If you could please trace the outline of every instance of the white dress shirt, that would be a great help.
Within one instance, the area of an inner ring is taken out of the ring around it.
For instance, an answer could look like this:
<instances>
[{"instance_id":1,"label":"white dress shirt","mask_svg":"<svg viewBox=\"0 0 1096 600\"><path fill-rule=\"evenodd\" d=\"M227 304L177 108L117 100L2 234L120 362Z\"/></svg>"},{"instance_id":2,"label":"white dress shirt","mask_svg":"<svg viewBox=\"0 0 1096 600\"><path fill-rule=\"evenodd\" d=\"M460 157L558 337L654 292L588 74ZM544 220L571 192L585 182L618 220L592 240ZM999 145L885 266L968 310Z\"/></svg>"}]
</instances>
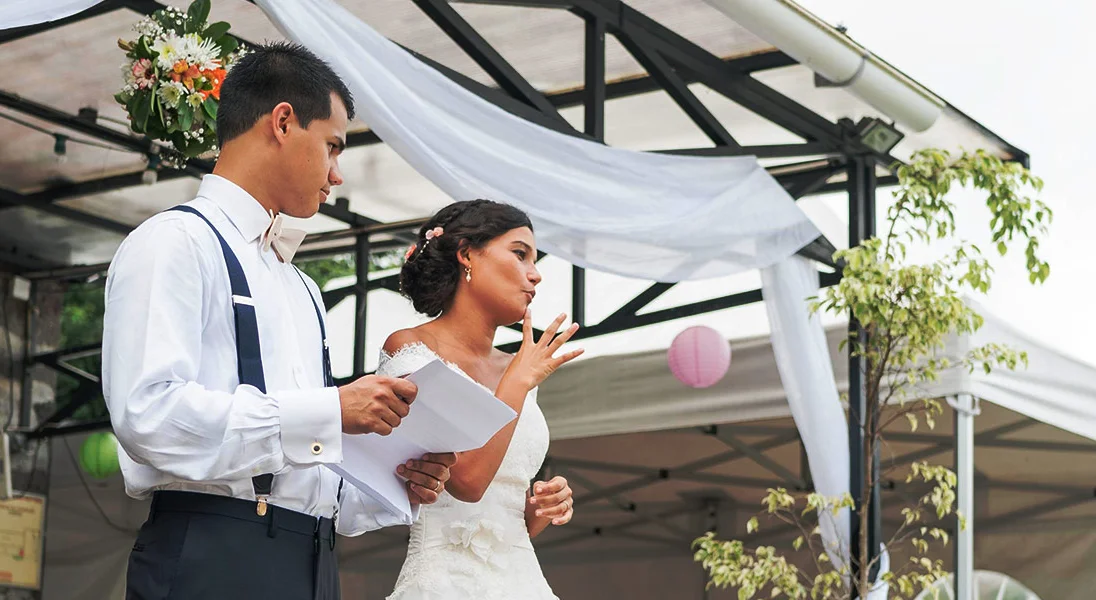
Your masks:
<instances>
[{"instance_id":1,"label":"white dress shirt","mask_svg":"<svg viewBox=\"0 0 1096 600\"><path fill-rule=\"evenodd\" d=\"M140 498L160 489L194 491L254 500L251 476L275 473L270 504L316 516L333 516L339 477L322 465L342 462L341 410L336 387L324 387L321 334L309 292L320 303L320 289L306 276L308 291L292 265L280 263L273 251L261 249L261 239L271 218L254 197L223 177L206 175L194 200L189 202L215 225L241 263L254 301L267 393L239 383L230 285L221 246L208 225L196 216L176 211L161 213L147 220L125 239L111 264L107 280L103 343L103 388L115 433L124 452L118 453L128 495ZM347 483L343 488L338 524L339 533L352 535L398 523L402 520Z\"/></svg>"}]
</instances>

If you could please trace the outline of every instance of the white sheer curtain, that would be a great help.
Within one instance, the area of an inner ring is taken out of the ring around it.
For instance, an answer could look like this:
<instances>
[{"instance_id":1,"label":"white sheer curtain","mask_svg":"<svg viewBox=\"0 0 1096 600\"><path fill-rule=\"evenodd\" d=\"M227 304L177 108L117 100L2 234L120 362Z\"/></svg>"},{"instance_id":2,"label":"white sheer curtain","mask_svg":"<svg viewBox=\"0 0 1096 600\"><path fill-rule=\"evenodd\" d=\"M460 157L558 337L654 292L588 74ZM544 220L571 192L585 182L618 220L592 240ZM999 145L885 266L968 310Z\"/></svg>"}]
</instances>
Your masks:
<instances>
[{"instance_id":1,"label":"white sheer curtain","mask_svg":"<svg viewBox=\"0 0 1096 600\"><path fill-rule=\"evenodd\" d=\"M63 18L80 12L100 3L101 0L1 0L0 5L0 30L38 24Z\"/></svg>"},{"instance_id":2,"label":"white sheer curtain","mask_svg":"<svg viewBox=\"0 0 1096 600\"><path fill-rule=\"evenodd\" d=\"M516 205L529 213L537 229L538 246L579 266L661 282L708 278L767 266L790 255L820 234L779 184L751 157L688 157L623 150L549 130L507 112L473 94L397 46L331 0L258 0L258 4L286 36L310 48L333 65L355 96L359 116L406 161L454 199L488 198Z\"/></svg>"},{"instance_id":3,"label":"white sheer curtain","mask_svg":"<svg viewBox=\"0 0 1096 600\"><path fill-rule=\"evenodd\" d=\"M850 491L849 445L845 412L839 398L836 382L823 328L819 316L810 314L809 299L820 293L819 273L813 263L800 257L791 257L761 271L763 296L769 318L774 355L792 415L804 444L815 490L828 497L839 497ZM850 554L850 514L846 508L834 516L830 512L820 516L821 534L832 564L847 564ZM885 600L888 591L886 583L878 583L869 596L869 600ZM886 572L889 564L888 557L883 556L880 573Z\"/></svg>"}]
</instances>

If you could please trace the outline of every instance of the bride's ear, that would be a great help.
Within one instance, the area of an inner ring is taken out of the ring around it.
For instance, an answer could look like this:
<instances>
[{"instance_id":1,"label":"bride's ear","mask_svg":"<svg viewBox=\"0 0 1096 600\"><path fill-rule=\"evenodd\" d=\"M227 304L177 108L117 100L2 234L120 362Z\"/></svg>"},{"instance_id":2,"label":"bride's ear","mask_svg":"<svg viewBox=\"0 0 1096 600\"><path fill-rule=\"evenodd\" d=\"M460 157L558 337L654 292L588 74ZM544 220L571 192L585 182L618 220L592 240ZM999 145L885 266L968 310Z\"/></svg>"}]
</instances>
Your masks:
<instances>
[{"instance_id":1,"label":"bride's ear","mask_svg":"<svg viewBox=\"0 0 1096 600\"><path fill-rule=\"evenodd\" d=\"M471 247L466 243L462 242L456 253L458 263L463 270L471 267L471 262L470 257Z\"/></svg>"}]
</instances>

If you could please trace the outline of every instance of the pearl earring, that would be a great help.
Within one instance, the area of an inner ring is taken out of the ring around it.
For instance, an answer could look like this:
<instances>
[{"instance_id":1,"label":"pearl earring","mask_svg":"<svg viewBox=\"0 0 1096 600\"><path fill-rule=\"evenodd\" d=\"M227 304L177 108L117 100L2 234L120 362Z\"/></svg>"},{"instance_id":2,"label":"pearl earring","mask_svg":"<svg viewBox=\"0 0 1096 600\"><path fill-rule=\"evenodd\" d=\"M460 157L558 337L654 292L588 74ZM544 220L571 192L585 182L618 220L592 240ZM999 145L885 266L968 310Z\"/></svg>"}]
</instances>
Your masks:
<instances>
[{"instance_id":1,"label":"pearl earring","mask_svg":"<svg viewBox=\"0 0 1096 600\"><path fill-rule=\"evenodd\" d=\"M471 272L470 267L466 267L465 272L466 270L466 274L465 278L466 282L470 282L471 280Z\"/></svg>"}]
</instances>

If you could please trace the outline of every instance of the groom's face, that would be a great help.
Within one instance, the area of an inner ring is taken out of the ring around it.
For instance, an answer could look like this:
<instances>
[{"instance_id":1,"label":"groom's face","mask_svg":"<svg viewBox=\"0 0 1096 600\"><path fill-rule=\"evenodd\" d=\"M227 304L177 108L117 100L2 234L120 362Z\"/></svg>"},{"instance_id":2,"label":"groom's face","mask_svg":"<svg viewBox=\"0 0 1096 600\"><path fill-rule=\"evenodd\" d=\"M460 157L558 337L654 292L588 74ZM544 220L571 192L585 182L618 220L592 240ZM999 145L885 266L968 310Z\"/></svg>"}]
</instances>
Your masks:
<instances>
[{"instance_id":1,"label":"groom's face","mask_svg":"<svg viewBox=\"0 0 1096 600\"><path fill-rule=\"evenodd\" d=\"M315 119L305 128L296 127L292 135L287 135L282 164L288 186L286 200L281 211L295 217L306 218L313 216L331 192L332 186L340 185L343 181L338 162L340 155L345 148L348 123L348 118L345 106L337 94L331 93L331 116L326 119Z\"/></svg>"}]
</instances>

